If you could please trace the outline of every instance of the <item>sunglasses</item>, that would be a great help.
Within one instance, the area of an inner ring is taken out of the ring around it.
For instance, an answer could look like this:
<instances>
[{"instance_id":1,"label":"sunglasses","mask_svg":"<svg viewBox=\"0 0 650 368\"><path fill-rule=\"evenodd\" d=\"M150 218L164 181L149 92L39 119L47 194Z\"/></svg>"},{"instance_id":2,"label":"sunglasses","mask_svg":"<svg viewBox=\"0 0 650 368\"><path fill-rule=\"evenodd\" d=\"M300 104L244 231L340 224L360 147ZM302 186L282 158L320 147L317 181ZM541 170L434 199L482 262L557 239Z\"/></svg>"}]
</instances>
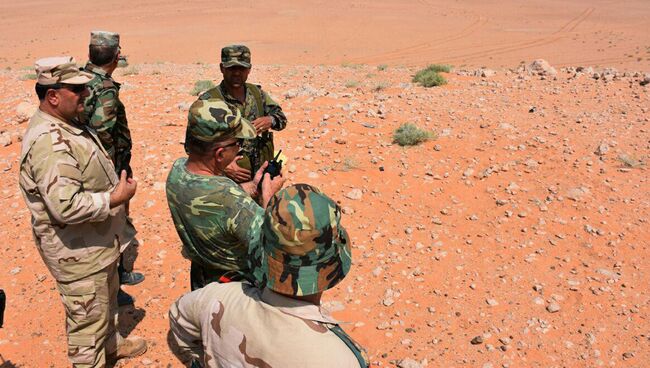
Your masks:
<instances>
[{"instance_id":1,"label":"sunglasses","mask_svg":"<svg viewBox=\"0 0 650 368\"><path fill-rule=\"evenodd\" d=\"M86 90L87 86L84 84L64 84L60 87L66 89L74 93L75 94L79 94Z\"/></svg>"},{"instance_id":2,"label":"sunglasses","mask_svg":"<svg viewBox=\"0 0 650 368\"><path fill-rule=\"evenodd\" d=\"M239 148L241 148L242 142L242 140L240 139L236 140L236 141L226 145L219 147L222 148L226 148L231 146L235 146L235 145Z\"/></svg>"}]
</instances>

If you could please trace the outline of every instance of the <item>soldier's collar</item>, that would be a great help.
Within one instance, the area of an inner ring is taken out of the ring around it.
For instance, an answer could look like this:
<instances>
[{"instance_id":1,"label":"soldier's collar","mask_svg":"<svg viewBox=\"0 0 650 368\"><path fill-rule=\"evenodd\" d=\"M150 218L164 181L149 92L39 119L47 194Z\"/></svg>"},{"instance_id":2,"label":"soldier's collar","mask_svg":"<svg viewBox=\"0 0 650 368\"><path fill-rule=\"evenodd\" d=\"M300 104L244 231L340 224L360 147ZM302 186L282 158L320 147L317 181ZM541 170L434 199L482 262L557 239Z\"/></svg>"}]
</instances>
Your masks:
<instances>
[{"instance_id":1,"label":"soldier's collar","mask_svg":"<svg viewBox=\"0 0 650 368\"><path fill-rule=\"evenodd\" d=\"M235 102L240 103L238 99L232 96L228 91L225 85L225 81L222 80L222 81L219 86L219 87L221 91L222 95L226 100ZM244 84L245 96L247 95L247 90L248 88L245 82Z\"/></svg>"},{"instance_id":2,"label":"soldier's collar","mask_svg":"<svg viewBox=\"0 0 650 368\"><path fill-rule=\"evenodd\" d=\"M56 124L65 130L72 134L76 135L80 135L84 132L84 128L80 125L76 125L73 123L68 123L61 120L39 109L38 108L37 113L44 119L51 122L51 123Z\"/></svg>"},{"instance_id":3,"label":"soldier's collar","mask_svg":"<svg viewBox=\"0 0 650 368\"><path fill-rule=\"evenodd\" d=\"M321 308L323 307L307 302L287 297L277 293L267 288L262 291L261 298L262 301L277 308L282 312L296 317L302 319L327 323L332 324L338 324L340 323Z\"/></svg>"},{"instance_id":4,"label":"soldier's collar","mask_svg":"<svg viewBox=\"0 0 650 368\"><path fill-rule=\"evenodd\" d=\"M96 65L95 65L89 61L86 65L84 69L87 71L97 74L103 77L109 77L106 71L100 67Z\"/></svg>"}]
</instances>

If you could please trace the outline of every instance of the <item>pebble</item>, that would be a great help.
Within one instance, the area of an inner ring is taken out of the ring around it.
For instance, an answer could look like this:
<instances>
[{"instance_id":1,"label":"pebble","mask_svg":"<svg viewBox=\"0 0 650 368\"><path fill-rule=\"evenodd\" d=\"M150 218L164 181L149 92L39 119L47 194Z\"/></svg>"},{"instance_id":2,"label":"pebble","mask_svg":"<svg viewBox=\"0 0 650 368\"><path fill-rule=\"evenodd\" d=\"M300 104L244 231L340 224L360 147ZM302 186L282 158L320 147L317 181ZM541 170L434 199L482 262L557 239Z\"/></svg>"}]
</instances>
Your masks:
<instances>
[{"instance_id":1,"label":"pebble","mask_svg":"<svg viewBox=\"0 0 650 368\"><path fill-rule=\"evenodd\" d=\"M363 194L361 190L357 188L356 188L354 189L353 189L349 192L346 195L347 198L353 200L359 200L362 198Z\"/></svg>"},{"instance_id":2,"label":"pebble","mask_svg":"<svg viewBox=\"0 0 650 368\"><path fill-rule=\"evenodd\" d=\"M486 303L491 306L495 306L499 305L498 301L497 300L492 298L488 298L487 300L486 298Z\"/></svg>"},{"instance_id":3,"label":"pebble","mask_svg":"<svg viewBox=\"0 0 650 368\"><path fill-rule=\"evenodd\" d=\"M398 362L397 365L398 368L423 368L423 365L415 360L414 360L410 358L405 358Z\"/></svg>"},{"instance_id":4,"label":"pebble","mask_svg":"<svg viewBox=\"0 0 650 368\"><path fill-rule=\"evenodd\" d=\"M555 313L560 311L560 306L557 302L553 301L554 302L549 303L546 309L549 313Z\"/></svg>"},{"instance_id":5,"label":"pebble","mask_svg":"<svg viewBox=\"0 0 650 368\"><path fill-rule=\"evenodd\" d=\"M469 342L473 345L478 345L483 343L484 341L482 336L480 335L476 336Z\"/></svg>"}]
</instances>

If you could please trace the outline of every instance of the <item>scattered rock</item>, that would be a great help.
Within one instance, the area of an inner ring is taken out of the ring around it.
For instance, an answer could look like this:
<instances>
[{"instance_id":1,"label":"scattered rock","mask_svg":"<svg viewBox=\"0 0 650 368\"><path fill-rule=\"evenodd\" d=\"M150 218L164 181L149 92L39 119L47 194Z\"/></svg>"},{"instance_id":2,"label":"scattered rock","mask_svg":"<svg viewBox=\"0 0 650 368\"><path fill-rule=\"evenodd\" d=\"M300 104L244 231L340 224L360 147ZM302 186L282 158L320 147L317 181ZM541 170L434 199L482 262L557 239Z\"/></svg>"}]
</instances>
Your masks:
<instances>
[{"instance_id":1,"label":"scattered rock","mask_svg":"<svg viewBox=\"0 0 650 368\"><path fill-rule=\"evenodd\" d=\"M423 365L419 362L410 358L405 358L398 362L397 365L398 368L423 368Z\"/></svg>"},{"instance_id":2,"label":"scattered rock","mask_svg":"<svg viewBox=\"0 0 650 368\"><path fill-rule=\"evenodd\" d=\"M550 313L555 313L560 311L560 306L557 302L553 301L551 303L550 302L546 308L546 310Z\"/></svg>"},{"instance_id":3,"label":"scattered rock","mask_svg":"<svg viewBox=\"0 0 650 368\"><path fill-rule=\"evenodd\" d=\"M482 336L480 335L476 336L469 342L473 345L478 345L483 343L484 341Z\"/></svg>"},{"instance_id":4,"label":"scattered rock","mask_svg":"<svg viewBox=\"0 0 650 368\"><path fill-rule=\"evenodd\" d=\"M527 66L526 70L530 73L534 75L545 76L557 76L557 70L551 66L546 60L542 59L537 59Z\"/></svg>"},{"instance_id":5,"label":"scattered rock","mask_svg":"<svg viewBox=\"0 0 650 368\"><path fill-rule=\"evenodd\" d=\"M354 189L353 189L349 192L346 195L347 198L353 200L359 200L362 198L363 194L361 190L357 188L356 188Z\"/></svg>"}]
</instances>

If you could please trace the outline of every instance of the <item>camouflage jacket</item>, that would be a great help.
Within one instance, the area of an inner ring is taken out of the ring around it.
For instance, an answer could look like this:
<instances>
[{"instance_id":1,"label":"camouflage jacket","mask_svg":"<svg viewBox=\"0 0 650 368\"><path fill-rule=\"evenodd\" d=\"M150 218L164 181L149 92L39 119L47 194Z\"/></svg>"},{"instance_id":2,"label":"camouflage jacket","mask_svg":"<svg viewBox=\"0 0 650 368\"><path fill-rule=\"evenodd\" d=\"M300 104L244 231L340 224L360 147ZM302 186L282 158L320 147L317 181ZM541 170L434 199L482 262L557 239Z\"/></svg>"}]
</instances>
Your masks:
<instances>
[{"instance_id":1,"label":"camouflage jacket","mask_svg":"<svg viewBox=\"0 0 650 368\"><path fill-rule=\"evenodd\" d=\"M120 250L134 239L136 232L126 215L124 205L109 209L110 193L119 182L112 163L94 133L84 127L65 123L43 112L39 109L32 118L23 139L20 163L19 184L25 201L32 215L33 235L40 254L55 279L62 282L74 281L94 273L106 267L117 259Z\"/></svg>"},{"instance_id":2,"label":"camouflage jacket","mask_svg":"<svg viewBox=\"0 0 650 368\"><path fill-rule=\"evenodd\" d=\"M238 109L243 117L251 122L260 117L269 115L272 119L272 124L271 129L278 131L282 130L286 127L287 119L279 104L276 102L258 85L246 83L246 96L244 104L228 93L223 80L220 85L209 90L200 95L198 99L218 99L226 102L233 112ZM246 140L243 145L244 159L239 161L240 166L253 170L252 177L256 169L265 161L272 159L274 154L273 136L272 132L268 131L261 134L254 140Z\"/></svg>"},{"instance_id":3,"label":"camouflage jacket","mask_svg":"<svg viewBox=\"0 0 650 368\"><path fill-rule=\"evenodd\" d=\"M132 171L130 166L132 142L124 105L119 98L120 84L116 82L102 69L89 62L85 65L84 70L96 76L88 85L90 94L84 102L84 111L80 119L84 123L95 129L105 149L109 154L115 165L116 173L126 170L128 175L132 177Z\"/></svg>"},{"instance_id":4,"label":"camouflage jacket","mask_svg":"<svg viewBox=\"0 0 650 368\"><path fill-rule=\"evenodd\" d=\"M264 211L240 186L225 176L207 176L190 173L185 166L187 159L181 158L175 161L167 179L166 188L168 204L176 230L183 244L184 256L206 268L216 270L240 271L246 274L249 270L247 261L248 247L259 244L260 232Z\"/></svg>"},{"instance_id":5,"label":"camouflage jacket","mask_svg":"<svg viewBox=\"0 0 650 368\"><path fill-rule=\"evenodd\" d=\"M171 306L169 314L171 332L179 347L179 359L186 360L197 359L205 368L230 367L261 367L272 368L299 367L322 368L359 368L360 364L352 350L330 328L339 324L317 305L283 296L268 289L261 290L246 283L232 282L225 284L212 283L203 288L184 295Z\"/></svg>"}]
</instances>

